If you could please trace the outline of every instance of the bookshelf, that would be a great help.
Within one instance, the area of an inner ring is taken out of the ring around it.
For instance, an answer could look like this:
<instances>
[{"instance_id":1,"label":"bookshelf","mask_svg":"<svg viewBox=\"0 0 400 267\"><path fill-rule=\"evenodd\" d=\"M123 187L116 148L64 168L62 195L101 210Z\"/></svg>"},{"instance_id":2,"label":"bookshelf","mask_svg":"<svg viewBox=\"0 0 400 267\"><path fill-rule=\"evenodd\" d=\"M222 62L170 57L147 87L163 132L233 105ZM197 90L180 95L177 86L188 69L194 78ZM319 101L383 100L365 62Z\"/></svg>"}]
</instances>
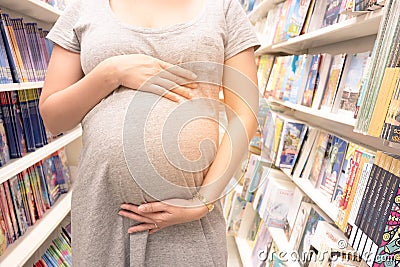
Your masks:
<instances>
[{"instance_id":1,"label":"bookshelf","mask_svg":"<svg viewBox=\"0 0 400 267\"><path fill-rule=\"evenodd\" d=\"M353 41L361 38L368 37L374 40L379 29L379 25L384 13L384 8L378 10L369 12L365 14L355 17L321 29L295 37L283 42L259 48L256 52L257 56L268 53L272 54L281 53L293 54L314 53L326 52L332 44L339 45L339 43L346 43L343 45L347 46L346 41ZM363 43L366 40L362 39Z\"/></svg>"},{"instance_id":2,"label":"bookshelf","mask_svg":"<svg viewBox=\"0 0 400 267\"><path fill-rule=\"evenodd\" d=\"M26 15L32 18L48 23L54 23L60 15L61 11L42 1L36 0L0 0L0 6L17 12L21 14Z\"/></svg>"},{"instance_id":3,"label":"bookshelf","mask_svg":"<svg viewBox=\"0 0 400 267\"><path fill-rule=\"evenodd\" d=\"M256 52L256 57L265 54L274 56L329 53L333 55L341 53L358 53L372 50L382 21L387 11L385 7L377 10L354 14L356 16L324 28L319 29L279 43L272 44L264 43ZM334 113L304 106L286 101L274 99L266 99L271 109L278 114L283 113L289 117L302 121L309 125L320 128L354 143L375 151L379 150L397 155L399 155L400 145L359 133L355 131L356 121L351 115L342 113ZM289 169L282 169L283 173L300 189L332 220L336 221L339 210L321 191L314 187L309 180L292 176ZM251 22L256 25L274 6L274 1L263 1L248 15ZM272 238L280 251L286 252L291 250L283 230L275 228L268 228ZM237 239L239 252L243 248L243 261L246 261L251 253L246 246L246 240ZM286 266L301 266L297 263L285 262ZM364 260L359 266L366 266Z\"/></svg>"},{"instance_id":4,"label":"bookshelf","mask_svg":"<svg viewBox=\"0 0 400 267\"><path fill-rule=\"evenodd\" d=\"M271 9L276 5L285 1L287 0L264 0L253 9L248 15L248 17L253 24L266 15L270 9Z\"/></svg>"},{"instance_id":5,"label":"bookshelf","mask_svg":"<svg viewBox=\"0 0 400 267\"><path fill-rule=\"evenodd\" d=\"M34 88L42 88L44 83L45 82L42 81L38 82L34 82L16 83L4 84L0 84L0 92L8 91L23 90Z\"/></svg>"},{"instance_id":6,"label":"bookshelf","mask_svg":"<svg viewBox=\"0 0 400 267\"><path fill-rule=\"evenodd\" d=\"M283 252L287 252L287 257L286 266L289 267L300 267L300 264L297 262L291 261L290 258L291 257L290 252L293 250L290 247L284 232L283 229L270 227L268 229L271 235L271 236L275 243L278 248L278 250Z\"/></svg>"},{"instance_id":7,"label":"bookshelf","mask_svg":"<svg viewBox=\"0 0 400 267\"><path fill-rule=\"evenodd\" d=\"M268 102L280 105L290 109L292 109L299 112L308 114L312 116L317 117L324 120L328 120L338 124L338 126L347 126L354 127L355 125L356 119L353 118L348 116L341 116L336 113L326 112L309 107L304 106L299 104L294 104L290 102L274 99L268 99Z\"/></svg>"},{"instance_id":8,"label":"bookshelf","mask_svg":"<svg viewBox=\"0 0 400 267\"><path fill-rule=\"evenodd\" d=\"M310 197L313 202L323 210L326 214L330 218L334 221L337 219L338 209L337 207L336 207L331 203L329 201L321 192L314 187L308 179L299 178L297 177L293 177L290 173L289 169L282 169L283 173L284 173L303 191L306 195Z\"/></svg>"},{"instance_id":9,"label":"bookshelf","mask_svg":"<svg viewBox=\"0 0 400 267\"><path fill-rule=\"evenodd\" d=\"M55 140L48 144L40 148L35 151L28 154L23 157L18 159L14 159L9 162L4 166L0 168L0 184L36 163L47 156L55 152L79 138L82 134L82 129L79 127L64 135L59 137Z\"/></svg>"},{"instance_id":10,"label":"bookshelf","mask_svg":"<svg viewBox=\"0 0 400 267\"><path fill-rule=\"evenodd\" d=\"M239 237L235 237L235 239L238 249L242 263L244 267L250 266L251 258L252 251L246 239Z\"/></svg>"},{"instance_id":11,"label":"bookshelf","mask_svg":"<svg viewBox=\"0 0 400 267\"><path fill-rule=\"evenodd\" d=\"M24 265L41 245L69 213L71 208L71 202L72 190L66 194L60 196L55 205L45 213L44 217L35 224L29 228L25 234L7 248L4 254L0 258L0 266L20 266Z\"/></svg>"}]
</instances>

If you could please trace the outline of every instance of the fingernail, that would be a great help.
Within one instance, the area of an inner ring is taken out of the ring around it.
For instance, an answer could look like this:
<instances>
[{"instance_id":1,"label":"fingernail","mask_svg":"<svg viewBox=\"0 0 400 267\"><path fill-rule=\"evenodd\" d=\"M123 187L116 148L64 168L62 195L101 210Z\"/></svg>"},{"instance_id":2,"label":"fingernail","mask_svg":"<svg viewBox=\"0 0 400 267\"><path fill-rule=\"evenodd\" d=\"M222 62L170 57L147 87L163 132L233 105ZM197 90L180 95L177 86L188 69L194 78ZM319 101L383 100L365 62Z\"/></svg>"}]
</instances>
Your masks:
<instances>
[{"instance_id":1,"label":"fingernail","mask_svg":"<svg viewBox=\"0 0 400 267\"><path fill-rule=\"evenodd\" d=\"M193 88L197 88L198 86L197 82L196 84L195 82L193 85Z\"/></svg>"},{"instance_id":2,"label":"fingernail","mask_svg":"<svg viewBox=\"0 0 400 267\"><path fill-rule=\"evenodd\" d=\"M197 79L197 75L193 73L192 73L191 77L193 78L191 79Z\"/></svg>"},{"instance_id":3,"label":"fingernail","mask_svg":"<svg viewBox=\"0 0 400 267\"><path fill-rule=\"evenodd\" d=\"M188 93L188 98L192 98L193 96L193 94L192 93Z\"/></svg>"}]
</instances>

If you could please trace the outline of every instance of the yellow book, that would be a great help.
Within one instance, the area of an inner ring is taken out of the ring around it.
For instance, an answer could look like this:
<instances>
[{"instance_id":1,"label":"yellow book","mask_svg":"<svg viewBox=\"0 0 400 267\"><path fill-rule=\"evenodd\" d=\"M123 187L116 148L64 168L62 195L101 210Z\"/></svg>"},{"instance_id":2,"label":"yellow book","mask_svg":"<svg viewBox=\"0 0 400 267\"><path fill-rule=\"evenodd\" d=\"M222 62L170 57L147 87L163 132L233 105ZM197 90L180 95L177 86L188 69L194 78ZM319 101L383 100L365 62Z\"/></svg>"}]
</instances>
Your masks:
<instances>
[{"instance_id":1,"label":"yellow book","mask_svg":"<svg viewBox=\"0 0 400 267\"><path fill-rule=\"evenodd\" d=\"M383 80L381 85L376 103L371 120L369 125L368 134L372 136L378 137L381 135L386 116L397 82L399 78L400 72L400 68L386 68Z\"/></svg>"}]
</instances>

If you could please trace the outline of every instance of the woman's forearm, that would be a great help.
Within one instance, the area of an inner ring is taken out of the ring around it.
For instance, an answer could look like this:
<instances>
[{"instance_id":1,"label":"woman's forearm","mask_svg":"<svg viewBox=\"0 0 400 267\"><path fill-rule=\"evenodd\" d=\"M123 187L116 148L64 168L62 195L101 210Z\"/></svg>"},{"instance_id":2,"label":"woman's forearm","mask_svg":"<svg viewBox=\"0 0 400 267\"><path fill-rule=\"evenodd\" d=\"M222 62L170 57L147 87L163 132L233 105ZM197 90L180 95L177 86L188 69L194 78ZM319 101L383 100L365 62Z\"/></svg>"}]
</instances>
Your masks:
<instances>
[{"instance_id":1,"label":"woman's forearm","mask_svg":"<svg viewBox=\"0 0 400 267\"><path fill-rule=\"evenodd\" d=\"M256 69L254 58L254 51L252 48L242 52L228 60L225 64L223 81L225 109L228 117L228 126L226 132L223 137L215 158L205 178L199 191L202 196L209 201L213 202L219 198L240 164L248 149L248 145L257 128L258 96Z\"/></svg>"},{"instance_id":2,"label":"woman's forearm","mask_svg":"<svg viewBox=\"0 0 400 267\"><path fill-rule=\"evenodd\" d=\"M203 182L200 190L200 194L205 197L208 201L213 202L219 198L243 159L244 156L248 150L249 139L254 135L257 125L256 119L252 116L243 116L242 118L236 117L230 120L227 131L223 137L215 158Z\"/></svg>"}]
</instances>

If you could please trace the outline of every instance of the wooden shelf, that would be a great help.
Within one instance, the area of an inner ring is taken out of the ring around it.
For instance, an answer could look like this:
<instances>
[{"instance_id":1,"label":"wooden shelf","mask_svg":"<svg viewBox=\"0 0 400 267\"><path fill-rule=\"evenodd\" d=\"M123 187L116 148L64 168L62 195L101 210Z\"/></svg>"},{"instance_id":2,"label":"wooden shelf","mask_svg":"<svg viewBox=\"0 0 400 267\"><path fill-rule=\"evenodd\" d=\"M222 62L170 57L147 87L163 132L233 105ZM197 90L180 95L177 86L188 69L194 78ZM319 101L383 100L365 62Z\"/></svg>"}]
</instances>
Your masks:
<instances>
[{"instance_id":1,"label":"wooden shelf","mask_svg":"<svg viewBox=\"0 0 400 267\"><path fill-rule=\"evenodd\" d=\"M19 90L23 90L35 88L42 88L44 83L43 81L39 82L33 82L19 83L1 84L0 85L0 92L9 91Z\"/></svg>"},{"instance_id":2,"label":"wooden shelf","mask_svg":"<svg viewBox=\"0 0 400 267\"><path fill-rule=\"evenodd\" d=\"M287 0L264 0L251 11L248 15L249 20L254 24L259 20L267 15L268 11L275 7L276 5L285 1Z\"/></svg>"},{"instance_id":3,"label":"wooden shelf","mask_svg":"<svg viewBox=\"0 0 400 267\"><path fill-rule=\"evenodd\" d=\"M61 11L46 3L38 0L0 0L0 6L9 9L38 20L49 23L54 23L58 18L61 14Z\"/></svg>"},{"instance_id":4,"label":"wooden shelf","mask_svg":"<svg viewBox=\"0 0 400 267\"><path fill-rule=\"evenodd\" d=\"M23 157L18 159L14 159L9 162L4 166L0 168L0 184L6 181L12 177L48 156L72 142L82 135L82 130L80 126L74 130L59 137L55 140L45 146L40 148L35 151L28 154Z\"/></svg>"},{"instance_id":5,"label":"wooden shelf","mask_svg":"<svg viewBox=\"0 0 400 267\"><path fill-rule=\"evenodd\" d=\"M308 179L293 177L290 173L289 169L282 169L282 170L300 189L319 207L326 213L326 215L334 221L336 221L338 213L338 208L333 205L318 189L314 187Z\"/></svg>"},{"instance_id":6,"label":"wooden shelf","mask_svg":"<svg viewBox=\"0 0 400 267\"><path fill-rule=\"evenodd\" d=\"M52 208L45 213L44 217L40 219L37 223L30 227L25 234L7 248L4 254L0 258L0 266L22 266L35 252L48 237L58 226L70 211L71 207L71 202L72 190L60 197Z\"/></svg>"},{"instance_id":7,"label":"wooden shelf","mask_svg":"<svg viewBox=\"0 0 400 267\"><path fill-rule=\"evenodd\" d=\"M380 22L384 13L384 8L378 10L369 12L363 15L358 16L318 30L298 36L277 44L269 44L263 47L261 47L256 51L256 55L260 55L268 53L277 53L300 54L307 53L308 50L313 48L331 45L333 44L377 34L379 29Z\"/></svg>"}]
</instances>

